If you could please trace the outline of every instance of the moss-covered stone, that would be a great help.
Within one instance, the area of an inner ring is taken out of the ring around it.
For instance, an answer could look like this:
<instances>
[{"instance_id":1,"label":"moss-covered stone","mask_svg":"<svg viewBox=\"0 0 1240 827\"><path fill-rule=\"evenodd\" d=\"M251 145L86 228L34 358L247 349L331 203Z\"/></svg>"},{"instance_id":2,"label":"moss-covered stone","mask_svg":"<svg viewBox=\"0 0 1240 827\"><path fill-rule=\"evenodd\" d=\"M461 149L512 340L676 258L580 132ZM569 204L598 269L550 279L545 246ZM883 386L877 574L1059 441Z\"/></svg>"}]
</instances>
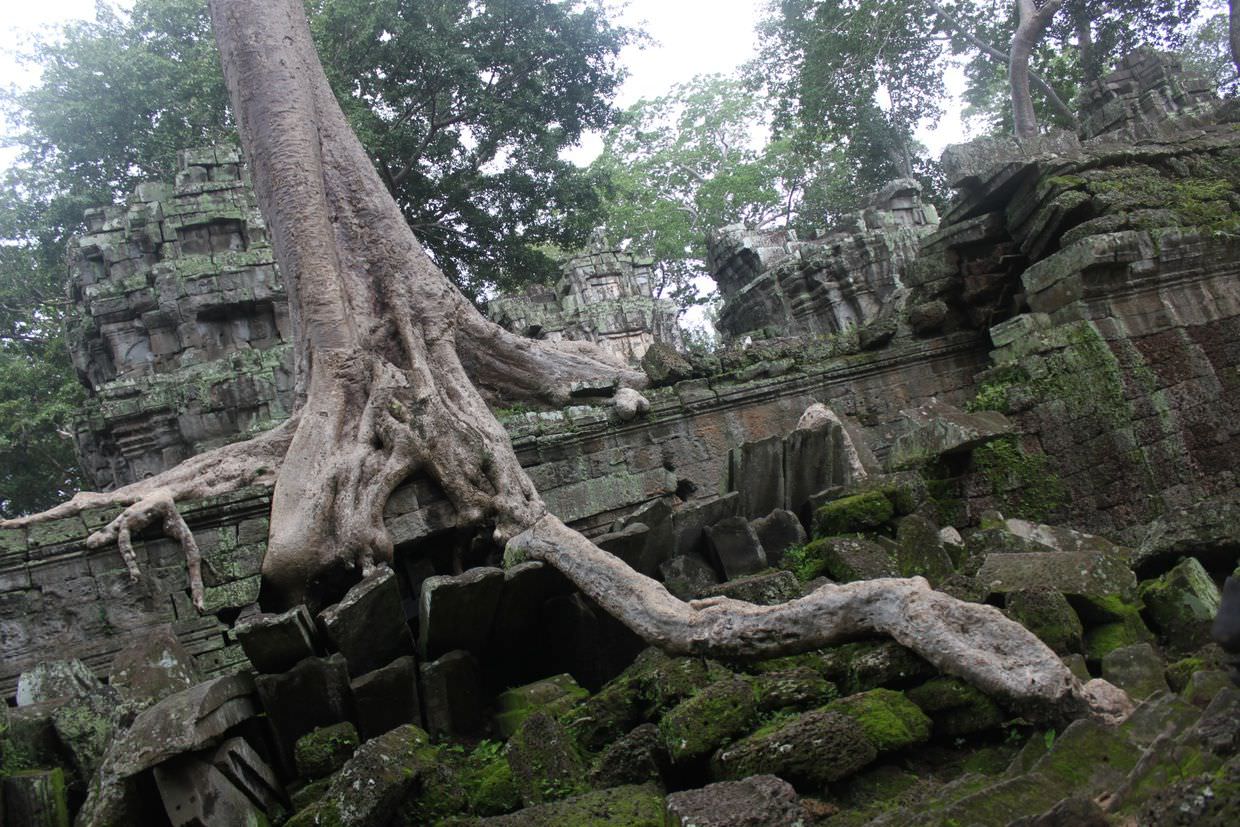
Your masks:
<instances>
[{"instance_id":1,"label":"moss-covered stone","mask_svg":"<svg viewBox=\"0 0 1240 827\"><path fill-rule=\"evenodd\" d=\"M818 707L838 697L839 693L835 685L812 668L805 666L799 666L793 669L763 673L754 678L751 683L760 711L773 712L787 710L803 710Z\"/></svg>"},{"instance_id":2,"label":"moss-covered stone","mask_svg":"<svg viewBox=\"0 0 1240 827\"><path fill-rule=\"evenodd\" d=\"M868 491L827 503L816 510L814 517L814 528L817 535L826 537L843 534L876 530L894 518L896 511L890 499L880 491Z\"/></svg>"},{"instance_id":3,"label":"moss-covered stone","mask_svg":"<svg viewBox=\"0 0 1240 827\"><path fill-rule=\"evenodd\" d=\"M465 791L466 801L471 812L481 816L498 815L514 811L521 806L521 798L512 775L511 767L497 744L485 742L475 749L461 774L461 783Z\"/></svg>"},{"instance_id":4,"label":"moss-covered stone","mask_svg":"<svg viewBox=\"0 0 1240 827\"><path fill-rule=\"evenodd\" d=\"M588 691L579 686L570 674L561 674L500 693L496 698L497 713L494 720L498 734L504 738L511 737L530 713L553 706L552 714L559 710L567 710L572 704L589 696Z\"/></svg>"},{"instance_id":5,"label":"moss-covered stone","mask_svg":"<svg viewBox=\"0 0 1240 827\"><path fill-rule=\"evenodd\" d=\"M688 763L709 755L749 729L757 717L758 708L753 689L745 680L734 678L712 684L666 713L659 724L660 733L669 756L675 764Z\"/></svg>"},{"instance_id":6,"label":"moss-covered stone","mask_svg":"<svg viewBox=\"0 0 1240 827\"><path fill-rule=\"evenodd\" d=\"M936 674L934 667L911 650L889 640L862 641L834 646L819 651L817 661L818 671L837 685L843 694L849 695L879 687L901 687L915 684Z\"/></svg>"},{"instance_id":7,"label":"moss-covered stone","mask_svg":"<svg viewBox=\"0 0 1240 827\"><path fill-rule=\"evenodd\" d=\"M312 780L326 777L342 767L354 753L361 742L354 724L347 722L342 722L330 726L318 728L298 739L294 748L294 759L298 775L305 779Z\"/></svg>"},{"instance_id":8,"label":"moss-covered stone","mask_svg":"<svg viewBox=\"0 0 1240 827\"><path fill-rule=\"evenodd\" d=\"M1171 691L1178 693L1184 690L1193 674L1204 669L1208 668L1203 658L1195 656L1190 656L1168 664L1165 671L1165 677Z\"/></svg>"},{"instance_id":9,"label":"moss-covered stone","mask_svg":"<svg viewBox=\"0 0 1240 827\"><path fill-rule=\"evenodd\" d=\"M1120 621L1105 623L1086 630L1085 639L1085 656L1088 662L1100 664L1104 657L1112 651L1135 644L1152 642L1155 638L1142 621L1139 611L1134 610Z\"/></svg>"},{"instance_id":10,"label":"moss-covered stone","mask_svg":"<svg viewBox=\"0 0 1240 827\"><path fill-rule=\"evenodd\" d=\"M907 697L933 720L935 735L941 737L957 737L983 731L999 726L1005 719L1003 711L993 700L976 688L956 678L938 677L907 691Z\"/></svg>"},{"instance_id":11,"label":"moss-covered stone","mask_svg":"<svg viewBox=\"0 0 1240 827\"><path fill-rule=\"evenodd\" d=\"M1005 614L1031 631L1057 654L1080 653L1084 648L1084 628L1076 613L1063 595L1050 589L1013 591L1006 596Z\"/></svg>"},{"instance_id":12,"label":"moss-covered stone","mask_svg":"<svg viewBox=\"0 0 1240 827\"><path fill-rule=\"evenodd\" d=\"M589 780L592 786L600 789L662 780L671 763L657 725L643 724L608 746L599 756L592 767Z\"/></svg>"},{"instance_id":13,"label":"moss-covered stone","mask_svg":"<svg viewBox=\"0 0 1240 827\"><path fill-rule=\"evenodd\" d=\"M792 566L798 578L805 582L824 575L837 582L849 582L879 578L900 576L899 569L890 552L878 543L860 537L827 537L811 541L795 554L786 554L784 564Z\"/></svg>"},{"instance_id":14,"label":"moss-covered stone","mask_svg":"<svg viewBox=\"0 0 1240 827\"><path fill-rule=\"evenodd\" d=\"M664 827L664 797L654 785L618 787L586 793L564 800L528 808L509 815L473 822L481 827Z\"/></svg>"},{"instance_id":15,"label":"moss-covered stone","mask_svg":"<svg viewBox=\"0 0 1240 827\"><path fill-rule=\"evenodd\" d=\"M896 528L897 551L896 562L900 574L905 577L923 576L934 586L954 573L954 564L939 534L939 527L929 519L918 514L910 514L899 519Z\"/></svg>"},{"instance_id":16,"label":"moss-covered stone","mask_svg":"<svg viewBox=\"0 0 1240 827\"><path fill-rule=\"evenodd\" d=\"M523 802L528 806L563 799L586 790L586 766L570 733L554 718L544 712L536 712L528 716L508 743L505 752L514 782Z\"/></svg>"},{"instance_id":17,"label":"moss-covered stone","mask_svg":"<svg viewBox=\"0 0 1240 827\"><path fill-rule=\"evenodd\" d=\"M851 775L874 760L878 753L862 726L852 717L843 713L819 709L771 725L717 753L712 762L712 773L716 778L733 779L768 773L777 775L802 789L817 789L828 783Z\"/></svg>"},{"instance_id":18,"label":"moss-covered stone","mask_svg":"<svg viewBox=\"0 0 1240 827\"><path fill-rule=\"evenodd\" d=\"M825 706L824 710L842 713L857 721L868 739L880 753L903 749L928 740L932 729L932 722L922 711L901 692L879 688L834 701Z\"/></svg>"},{"instance_id":19,"label":"moss-covered stone","mask_svg":"<svg viewBox=\"0 0 1240 827\"><path fill-rule=\"evenodd\" d=\"M322 778L299 787L289 795L293 813L299 812L313 805L323 798L331 783L330 778Z\"/></svg>"},{"instance_id":20,"label":"moss-covered stone","mask_svg":"<svg viewBox=\"0 0 1240 827\"><path fill-rule=\"evenodd\" d=\"M1210 625L1218 611L1221 598L1219 590L1197 558L1187 557L1162 577L1144 582L1140 586L1140 597L1145 606L1145 615L1167 644L1178 651L1188 652L1210 642Z\"/></svg>"}]
</instances>

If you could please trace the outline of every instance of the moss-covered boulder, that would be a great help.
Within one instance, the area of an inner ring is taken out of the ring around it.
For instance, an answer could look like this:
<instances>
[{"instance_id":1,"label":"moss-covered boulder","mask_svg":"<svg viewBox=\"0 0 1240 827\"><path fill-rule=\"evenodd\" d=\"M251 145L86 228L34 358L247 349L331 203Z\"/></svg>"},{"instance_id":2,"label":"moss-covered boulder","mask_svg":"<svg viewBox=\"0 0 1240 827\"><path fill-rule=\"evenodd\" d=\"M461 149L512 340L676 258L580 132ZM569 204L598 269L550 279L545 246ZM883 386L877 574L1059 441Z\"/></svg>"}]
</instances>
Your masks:
<instances>
[{"instance_id":1,"label":"moss-covered boulder","mask_svg":"<svg viewBox=\"0 0 1240 827\"><path fill-rule=\"evenodd\" d=\"M868 491L826 503L814 512L814 531L819 536L829 536L869 531L880 528L895 517L896 511L891 499L881 491Z\"/></svg>"},{"instance_id":2,"label":"moss-covered boulder","mask_svg":"<svg viewBox=\"0 0 1240 827\"><path fill-rule=\"evenodd\" d=\"M1145 614L1151 625L1173 649L1183 652L1191 651L1210 642L1210 626L1219 609L1221 597L1219 590L1200 562L1195 558L1189 556L1160 578L1143 582L1140 586L1140 597L1145 606Z\"/></svg>"},{"instance_id":3,"label":"moss-covered boulder","mask_svg":"<svg viewBox=\"0 0 1240 827\"><path fill-rule=\"evenodd\" d=\"M1135 700L1143 700L1158 691L1168 691L1168 686L1165 679L1165 664L1154 648L1149 643L1140 643L1114 649L1102 658L1102 678L1124 690Z\"/></svg>"},{"instance_id":4,"label":"moss-covered boulder","mask_svg":"<svg viewBox=\"0 0 1240 827\"><path fill-rule=\"evenodd\" d=\"M631 666L593 695L560 715L561 720L570 730L584 749L595 751L625 734L639 724L655 720L664 712L714 682L730 676L730 672L717 663L700 658L672 657L650 647L642 652Z\"/></svg>"},{"instance_id":5,"label":"moss-covered boulder","mask_svg":"<svg viewBox=\"0 0 1240 827\"><path fill-rule=\"evenodd\" d=\"M507 815L473 821L458 821L455 825L475 827L664 827L665 800L658 788L652 785L620 787L585 793L564 800L532 807Z\"/></svg>"},{"instance_id":6,"label":"moss-covered boulder","mask_svg":"<svg viewBox=\"0 0 1240 827\"><path fill-rule=\"evenodd\" d=\"M938 677L907 691L907 698L931 718L935 736L954 738L998 727L1005 719L1004 713L995 701L971 685L953 677Z\"/></svg>"},{"instance_id":7,"label":"moss-covered boulder","mask_svg":"<svg viewBox=\"0 0 1240 827\"><path fill-rule=\"evenodd\" d=\"M835 683L843 694L853 694L879 687L902 687L916 684L936 674L938 670L911 650L891 640L862 641L830 647L818 652L819 671L827 678Z\"/></svg>"},{"instance_id":8,"label":"moss-covered boulder","mask_svg":"<svg viewBox=\"0 0 1240 827\"><path fill-rule=\"evenodd\" d=\"M878 752L861 725L852 716L819 708L787 721L773 724L718 752L712 761L712 774L719 779L736 779L768 773L777 775L802 789L819 789L828 783L851 775L874 760Z\"/></svg>"},{"instance_id":9,"label":"moss-covered boulder","mask_svg":"<svg viewBox=\"0 0 1240 827\"><path fill-rule=\"evenodd\" d=\"M498 815L514 811L521 806L521 796L514 780L511 768L500 745L494 742L483 742L477 746L469 756L460 772L460 784L463 789L466 803L470 812L482 816Z\"/></svg>"},{"instance_id":10,"label":"moss-covered boulder","mask_svg":"<svg viewBox=\"0 0 1240 827\"><path fill-rule=\"evenodd\" d=\"M1119 621L1104 623L1087 629L1085 636L1085 656L1088 662L1099 665L1104 657L1111 652L1124 647L1154 641L1154 636L1145 625L1138 610L1134 609Z\"/></svg>"},{"instance_id":11,"label":"moss-covered boulder","mask_svg":"<svg viewBox=\"0 0 1240 827\"><path fill-rule=\"evenodd\" d=\"M799 666L791 669L763 673L752 679L751 684L760 710L764 712L775 712L787 710L805 710L821 706L839 696L838 687L809 666Z\"/></svg>"},{"instance_id":12,"label":"moss-covered boulder","mask_svg":"<svg viewBox=\"0 0 1240 827\"><path fill-rule=\"evenodd\" d=\"M919 514L911 514L899 519L896 525L896 563L901 577L924 576L932 585L936 585L954 573L954 565L946 546L940 535L940 529L934 522Z\"/></svg>"},{"instance_id":13,"label":"moss-covered boulder","mask_svg":"<svg viewBox=\"0 0 1240 827\"><path fill-rule=\"evenodd\" d=\"M1009 617L1027 628L1059 655L1084 652L1084 628L1077 614L1063 595L1050 589L1032 589L1013 592L1007 595L1004 611Z\"/></svg>"},{"instance_id":14,"label":"moss-covered boulder","mask_svg":"<svg viewBox=\"0 0 1240 827\"><path fill-rule=\"evenodd\" d=\"M515 785L526 806L562 799L583 792L586 788L586 765L570 732L554 718L544 712L535 712L528 716L508 743L505 751Z\"/></svg>"},{"instance_id":15,"label":"moss-covered boulder","mask_svg":"<svg viewBox=\"0 0 1240 827\"><path fill-rule=\"evenodd\" d=\"M330 825L334 827L381 827L389 822L399 803L407 797L423 776L433 770L437 763L436 751L425 732L412 725L404 725L363 743L345 765L333 778L327 790L319 801L296 814L286 823L287 827L311 827L315 825Z\"/></svg>"},{"instance_id":16,"label":"moss-covered boulder","mask_svg":"<svg viewBox=\"0 0 1240 827\"><path fill-rule=\"evenodd\" d=\"M707 756L750 729L757 717L758 707L752 687L740 677L712 684L666 713L658 725L668 755L674 764L688 763Z\"/></svg>"},{"instance_id":17,"label":"moss-covered boulder","mask_svg":"<svg viewBox=\"0 0 1240 827\"><path fill-rule=\"evenodd\" d=\"M658 726L654 724L643 724L608 746L596 759L589 775L590 786L601 789L612 787L661 781L670 766L670 761Z\"/></svg>"},{"instance_id":18,"label":"moss-covered boulder","mask_svg":"<svg viewBox=\"0 0 1240 827\"><path fill-rule=\"evenodd\" d=\"M354 724L347 722L342 722L330 726L318 728L297 739L294 750L294 760L298 775L305 779L310 780L325 778L343 766L354 753L361 742Z\"/></svg>"},{"instance_id":19,"label":"moss-covered boulder","mask_svg":"<svg viewBox=\"0 0 1240 827\"><path fill-rule=\"evenodd\" d=\"M806 582L820 576L825 576L840 583L880 578L901 576L894 557L887 548L873 541L858 537L827 537L812 541L796 554L785 555L785 564L795 566L794 571L798 578Z\"/></svg>"},{"instance_id":20,"label":"moss-covered boulder","mask_svg":"<svg viewBox=\"0 0 1240 827\"><path fill-rule=\"evenodd\" d=\"M497 713L494 720L497 733L504 738L512 737L526 717L534 711L547 710L554 714L568 709L576 702L589 696L588 691L579 686L570 674L561 674L500 693L496 698Z\"/></svg>"},{"instance_id":21,"label":"moss-covered boulder","mask_svg":"<svg viewBox=\"0 0 1240 827\"><path fill-rule=\"evenodd\" d=\"M879 688L833 701L824 707L825 711L839 712L856 720L869 740L880 753L903 749L929 740L933 723L922 711L901 692Z\"/></svg>"}]
</instances>

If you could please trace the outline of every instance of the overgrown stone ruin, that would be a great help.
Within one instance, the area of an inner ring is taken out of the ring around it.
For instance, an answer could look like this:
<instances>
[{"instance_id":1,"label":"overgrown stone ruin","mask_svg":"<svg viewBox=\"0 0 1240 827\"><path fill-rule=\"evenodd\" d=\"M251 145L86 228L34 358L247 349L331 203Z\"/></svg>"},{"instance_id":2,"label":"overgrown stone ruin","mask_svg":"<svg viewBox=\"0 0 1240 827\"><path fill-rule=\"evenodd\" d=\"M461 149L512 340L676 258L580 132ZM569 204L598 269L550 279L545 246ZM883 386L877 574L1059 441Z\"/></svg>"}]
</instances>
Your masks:
<instances>
[{"instance_id":1,"label":"overgrown stone ruin","mask_svg":"<svg viewBox=\"0 0 1240 827\"><path fill-rule=\"evenodd\" d=\"M584 396L562 410L503 413L517 456L556 515L685 600L726 596L764 605L794 600L820 583L917 576L962 599L992 604L1033 631L1081 678L1105 677L1138 704L1123 722L1052 720L940 671L894 640L866 639L756 663L672 657L650 650L544 564L501 560L499 549L456 526L455 511L429 479L413 478L390 501L385 520L398 545L394 564L361 581L329 584L291 612L265 615L257 604L271 492L259 487L182 508L204 557L206 611L193 609L179 546L151 530L134 539L144 579L133 584L115 549L86 550L84 536L114 516L112 509L0 534L0 685L6 696L3 755L6 824L231 824L235 823L497 825L1232 824L1240 798L1240 692L1227 679L1240 643L1240 622L1224 611L1220 583L1240 562L1240 501L1235 494L1240 408L1240 125L1162 58L1145 52L1102 83L1111 131L954 147L946 160L958 195L937 224L902 183L847 225L808 242L727 230L722 280L733 346L659 373L646 415L628 421ZM195 154L172 194L144 186L127 207L93 214L73 289L85 311L73 334L79 368L96 392L79 433L99 475L140 475L287 411L279 281L234 155ZM559 301L508 316L523 334L553 333L579 289L635 290L641 264L600 249L576 260ZM644 340L611 326L632 356Z\"/></svg>"}]
</instances>

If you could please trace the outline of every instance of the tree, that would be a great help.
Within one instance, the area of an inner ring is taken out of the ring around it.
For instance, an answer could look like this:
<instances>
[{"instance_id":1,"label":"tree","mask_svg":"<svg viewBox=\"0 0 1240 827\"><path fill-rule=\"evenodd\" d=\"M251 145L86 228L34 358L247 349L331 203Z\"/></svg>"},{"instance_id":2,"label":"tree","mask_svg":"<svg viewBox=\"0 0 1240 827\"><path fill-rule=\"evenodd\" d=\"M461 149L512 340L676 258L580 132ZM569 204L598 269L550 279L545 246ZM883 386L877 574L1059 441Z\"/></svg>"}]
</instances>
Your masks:
<instances>
[{"instance_id":1,"label":"tree","mask_svg":"<svg viewBox=\"0 0 1240 827\"><path fill-rule=\"evenodd\" d=\"M739 222L759 227L790 218L809 166L793 153L789 140L764 143L764 102L735 79L714 75L698 77L655 99L638 101L605 137L603 152L592 166L604 182L605 228L612 242L628 242L630 251L653 257L658 278L656 293L673 299L683 307L696 302L693 278L707 275L705 239L709 230Z\"/></svg>"},{"instance_id":2,"label":"tree","mask_svg":"<svg viewBox=\"0 0 1240 827\"><path fill-rule=\"evenodd\" d=\"M313 47L301 0L210 0L224 71L257 191L287 283L295 326L298 409L289 421L264 436L195 457L168 472L106 495L81 494L55 510L4 525L27 524L106 504L128 504L120 516L90 539L93 544L118 541L125 550L130 532L157 520L185 546L199 601L201 588L196 549L174 503L254 482L274 483L268 550L263 565L264 588L273 605L297 603L324 574L340 568L368 570L393 555L381 514L389 493L413 471L424 471L438 481L456 508L460 525L489 525L511 553L546 562L649 642L675 653L744 656L774 655L818 646L863 633L889 634L945 670L1042 713L1075 714L1091 707L1103 712L1119 698L1104 684L1080 685L1052 651L993 607L965 603L931 590L923 578L828 585L788 605L758 606L721 597L685 604L553 517L520 466L503 430L483 400L483 390L514 398L559 397L570 380L603 374L635 386L642 378L615 365L599 349L584 344L556 345L519 338L487 321L426 256L338 106ZM636 415L644 401L630 386L617 393L617 405Z\"/></svg>"}]
</instances>

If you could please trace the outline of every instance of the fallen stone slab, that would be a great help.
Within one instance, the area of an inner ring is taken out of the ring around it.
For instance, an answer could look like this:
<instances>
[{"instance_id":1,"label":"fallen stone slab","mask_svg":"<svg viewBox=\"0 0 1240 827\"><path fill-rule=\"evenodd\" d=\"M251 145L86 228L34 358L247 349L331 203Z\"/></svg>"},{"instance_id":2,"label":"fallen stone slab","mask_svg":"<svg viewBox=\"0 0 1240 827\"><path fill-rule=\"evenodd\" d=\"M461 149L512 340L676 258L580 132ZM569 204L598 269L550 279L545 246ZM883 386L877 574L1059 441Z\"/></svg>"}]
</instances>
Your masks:
<instances>
[{"instance_id":1,"label":"fallen stone slab","mask_svg":"<svg viewBox=\"0 0 1240 827\"><path fill-rule=\"evenodd\" d=\"M490 635L493 620L505 582L504 572L499 568L478 567L456 576L434 576L424 581L419 602L419 632L418 649L422 658L432 660L458 648L480 655Z\"/></svg>"},{"instance_id":2,"label":"fallen stone slab","mask_svg":"<svg viewBox=\"0 0 1240 827\"><path fill-rule=\"evenodd\" d=\"M255 685L284 757L291 762L294 746L298 738L318 727L352 719L352 703L347 666L343 656L337 654L327 658L312 657L302 660L288 672L278 675L260 675L255 678Z\"/></svg>"},{"instance_id":3,"label":"fallen stone slab","mask_svg":"<svg viewBox=\"0 0 1240 827\"><path fill-rule=\"evenodd\" d=\"M16 697L17 706L21 706L81 696L101 688L103 684L87 666L79 660L42 661L19 676Z\"/></svg>"},{"instance_id":4,"label":"fallen stone slab","mask_svg":"<svg viewBox=\"0 0 1240 827\"><path fill-rule=\"evenodd\" d=\"M889 454L888 465L892 470L912 469L942 457L969 452L1013 431L1013 425L1003 414L993 411L965 412L944 402L934 401L917 408L903 411L902 415L913 423L913 428L896 439Z\"/></svg>"},{"instance_id":5,"label":"fallen stone slab","mask_svg":"<svg viewBox=\"0 0 1240 827\"><path fill-rule=\"evenodd\" d=\"M422 720L419 700L416 659L412 656L405 656L395 660L385 666L354 679L350 685L357 716L358 727L364 740L375 737L403 724L410 723L421 726Z\"/></svg>"},{"instance_id":6,"label":"fallen stone slab","mask_svg":"<svg viewBox=\"0 0 1240 827\"><path fill-rule=\"evenodd\" d=\"M23 827L69 827L70 821L63 770L57 769L20 771L6 776L2 779L0 802L3 806L0 814L6 817L6 823Z\"/></svg>"},{"instance_id":7,"label":"fallen stone slab","mask_svg":"<svg viewBox=\"0 0 1240 827\"><path fill-rule=\"evenodd\" d=\"M1142 583L1139 592L1146 611L1146 617L1172 648L1184 652L1193 651L1210 642L1210 626L1220 610L1221 594L1210 575L1196 558L1187 557L1160 578Z\"/></svg>"},{"instance_id":8,"label":"fallen stone slab","mask_svg":"<svg viewBox=\"0 0 1240 827\"><path fill-rule=\"evenodd\" d=\"M259 673L276 674L289 670L303 659L315 655L317 633L308 610L303 604L278 614L259 614L235 626L234 631L247 657Z\"/></svg>"},{"instance_id":9,"label":"fallen stone slab","mask_svg":"<svg viewBox=\"0 0 1240 827\"><path fill-rule=\"evenodd\" d=\"M212 827L216 825L260 825L266 818L265 812L216 767L196 756L182 756L154 767L155 782L169 820L173 827Z\"/></svg>"},{"instance_id":10,"label":"fallen stone slab","mask_svg":"<svg viewBox=\"0 0 1240 827\"><path fill-rule=\"evenodd\" d=\"M286 798L282 787L273 769L243 737L230 737L220 744L211 759L211 764L240 789L266 813L274 813Z\"/></svg>"},{"instance_id":11,"label":"fallen stone slab","mask_svg":"<svg viewBox=\"0 0 1240 827\"><path fill-rule=\"evenodd\" d=\"M351 589L339 603L319 613L318 620L330 644L344 656L350 674L356 676L374 670L401 656L414 654L413 640L405 619L396 574L386 566L380 566Z\"/></svg>"},{"instance_id":12,"label":"fallen stone slab","mask_svg":"<svg viewBox=\"0 0 1240 827\"><path fill-rule=\"evenodd\" d=\"M795 784L802 784L812 789L851 775L874 760L878 753L861 726L852 718L839 712L816 710L798 716L772 731L752 735L720 751L712 761L712 775L722 780L742 778L771 772Z\"/></svg>"},{"instance_id":13,"label":"fallen stone slab","mask_svg":"<svg viewBox=\"0 0 1240 827\"><path fill-rule=\"evenodd\" d=\"M508 690L498 695L495 702L497 712L494 721L497 732L503 738L510 738L529 714L552 707L556 709L565 708L575 702L588 697L589 693L577 684L570 674L561 674Z\"/></svg>"},{"instance_id":14,"label":"fallen stone slab","mask_svg":"<svg viewBox=\"0 0 1240 827\"><path fill-rule=\"evenodd\" d=\"M140 640L118 653L113 659L109 672L109 686L117 692L121 701L136 712L146 708L166 697L188 689L200 682L201 678L193 657L174 634L169 624L144 633Z\"/></svg>"},{"instance_id":15,"label":"fallen stone slab","mask_svg":"<svg viewBox=\"0 0 1240 827\"><path fill-rule=\"evenodd\" d=\"M990 595L1044 588L1054 589L1068 597L1103 597L1111 595L1135 596L1137 583L1134 574L1123 557L1107 552L1081 552L1003 553L988 555L976 575L977 579Z\"/></svg>"},{"instance_id":16,"label":"fallen stone slab","mask_svg":"<svg viewBox=\"0 0 1240 827\"><path fill-rule=\"evenodd\" d=\"M458 650L449 653L432 662L420 664L422 694L428 731L436 735L463 735L476 733L482 728L484 721L483 709L484 701L480 672L477 661L469 652Z\"/></svg>"},{"instance_id":17,"label":"fallen stone slab","mask_svg":"<svg viewBox=\"0 0 1240 827\"><path fill-rule=\"evenodd\" d=\"M767 567L767 558L754 529L744 517L737 516L727 518L704 529L711 560L724 577L729 580L761 571Z\"/></svg>"},{"instance_id":18,"label":"fallen stone slab","mask_svg":"<svg viewBox=\"0 0 1240 827\"><path fill-rule=\"evenodd\" d=\"M777 567L787 549L805 544L808 537L800 521L792 511L777 509L764 516L750 522L766 555L768 564Z\"/></svg>"},{"instance_id":19,"label":"fallen stone slab","mask_svg":"<svg viewBox=\"0 0 1240 827\"><path fill-rule=\"evenodd\" d=\"M700 789L669 794L666 803L667 827L800 827L806 823L806 814L792 785L773 775L757 775L738 781L717 782Z\"/></svg>"},{"instance_id":20,"label":"fallen stone slab","mask_svg":"<svg viewBox=\"0 0 1240 827\"><path fill-rule=\"evenodd\" d=\"M659 566L660 577L669 591L675 596L683 600L693 599L712 588L718 583L719 578L713 567L702 558L694 554L676 555Z\"/></svg>"},{"instance_id":21,"label":"fallen stone slab","mask_svg":"<svg viewBox=\"0 0 1240 827\"><path fill-rule=\"evenodd\" d=\"M164 699L141 713L129 729L116 739L109 751L109 771L120 778L127 778L181 754L197 751L215 743L231 728L255 716L259 710L253 699L255 687L253 680L243 673L213 679Z\"/></svg>"},{"instance_id":22,"label":"fallen stone slab","mask_svg":"<svg viewBox=\"0 0 1240 827\"><path fill-rule=\"evenodd\" d=\"M697 598L721 596L759 605L777 605L802 596L801 584L793 573L788 571L768 571L743 577L710 587L699 592Z\"/></svg>"}]
</instances>

